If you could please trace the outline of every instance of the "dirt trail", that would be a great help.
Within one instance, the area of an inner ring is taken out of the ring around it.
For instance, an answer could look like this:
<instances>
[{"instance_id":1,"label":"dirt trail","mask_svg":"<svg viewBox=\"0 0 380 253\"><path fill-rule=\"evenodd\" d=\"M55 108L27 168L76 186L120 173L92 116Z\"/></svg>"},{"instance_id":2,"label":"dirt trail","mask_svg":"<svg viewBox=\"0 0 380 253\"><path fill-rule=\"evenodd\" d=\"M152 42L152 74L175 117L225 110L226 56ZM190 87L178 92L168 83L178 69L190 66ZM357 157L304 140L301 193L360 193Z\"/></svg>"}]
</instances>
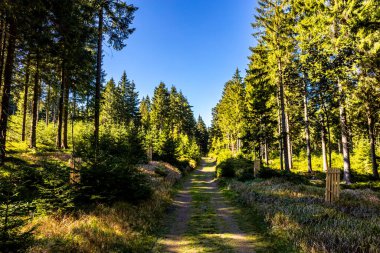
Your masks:
<instances>
[{"instance_id":1,"label":"dirt trail","mask_svg":"<svg viewBox=\"0 0 380 253\"><path fill-rule=\"evenodd\" d=\"M215 172L215 166L210 159L203 159L201 168L193 173L185 183L183 190L179 192L174 201L173 207L174 209L171 213L171 217L169 224L169 232L163 239L158 242L158 246L156 252L240 252L254 252L254 244L256 240L255 236L244 233L239 227L234 215L238 210L226 199L218 188L214 178Z\"/></svg>"}]
</instances>

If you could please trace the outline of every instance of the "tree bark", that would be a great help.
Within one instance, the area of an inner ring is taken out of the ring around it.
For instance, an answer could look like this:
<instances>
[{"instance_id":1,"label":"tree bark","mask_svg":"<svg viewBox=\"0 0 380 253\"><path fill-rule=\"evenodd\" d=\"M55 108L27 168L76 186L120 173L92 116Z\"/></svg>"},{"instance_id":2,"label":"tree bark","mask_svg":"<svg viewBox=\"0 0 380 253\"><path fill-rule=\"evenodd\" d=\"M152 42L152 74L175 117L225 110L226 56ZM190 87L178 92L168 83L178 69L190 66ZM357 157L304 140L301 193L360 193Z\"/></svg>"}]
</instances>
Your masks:
<instances>
[{"instance_id":1,"label":"tree bark","mask_svg":"<svg viewBox=\"0 0 380 253\"><path fill-rule=\"evenodd\" d=\"M282 64L280 59L278 63L279 77L280 98L281 119L281 123L282 133L281 133L283 149L284 159L285 171L290 171L289 162L288 143L287 139L288 135L286 128L286 117L285 112L284 91L284 87L282 77Z\"/></svg>"},{"instance_id":2,"label":"tree bark","mask_svg":"<svg viewBox=\"0 0 380 253\"><path fill-rule=\"evenodd\" d=\"M307 88L305 83L304 98L304 112L305 128L306 146L307 152L308 168L308 172L311 173L312 171L312 162L311 155L310 136L309 122L308 111L308 105L307 92Z\"/></svg>"},{"instance_id":3,"label":"tree bark","mask_svg":"<svg viewBox=\"0 0 380 253\"><path fill-rule=\"evenodd\" d=\"M268 146L267 139L265 139L265 144L263 145L265 145L264 147L265 151L264 149L265 153L264 151L265 155L265 160L267 167L269 162L268 159Z\"/></svg>"},{"instance_id":4,"label":"tree bark","mask_svg":"<svg viewBox=\"0 0 380 253\"><path fill-rule=\"evenodd\" d=\"M7 40L7 23L5 19L6 18L1 17L2 22L0 27L1 27L2 31L1 29L0 49L0 90L3 84L3 78L4 66L5 68L4 63L6 56Z\"/></svg>"},{"instance_id":5,"label":"tree bark","mask_svg":"<svg viewBox=\"0 0 380 253\"><path fill-rule=\"evenodd\" d=\"M65 63L63 62L62 61L61 78L60 93L59 97L58 106L58 121L57 132L56 147L60 149L62 145L62 132L63 112L63 104L64 90L66 79L65 67Z\"/></svg>"},{"instance_id":6,"label":"tree bark","mask_svg":"<svg viewBox=\"0 0 380 253\"><path fill-rule=\"evenodd\" d=\"M26 125L27 107L28 98L29 86L30 68L30 55L28 55L27 58L26 72L25 81L24 93L23 104L23 111L22 130L22 134L21 138L23 142L26 140Z\"/></svg>"},{"instance_id":7,"label":"tree bark","mask_svg":"<svg viewBox=\"0 0 380 253\"><path fill-rule=\"evenodd\" d=\"M103 6L100 6L98 13L99 22L98 27L98 33L97 54L97 72L95 90L95 110L94 114L95 119L94 126L94 134L95 148L96 158L98 154L99 132L99 127L100 105L100 98L101 82L102 60L102 51L103 29Z\"/></svg>"},{"instance_id":8,"label":"tree bark","mask_svg":"<svg viewBox=\"0 0 380 253\"><path fill-rule=\"evenodd\" d=\"M342 148L343 154L344 168L344 175L343 180L347 183L345 184L350 184L351 182L351 174L350 155L349 138L346 115L345 102L345 96L342 89L340 82L338 82L339 91L340 95L339 107L340 117L341 130L342 136Z\"/></svg>"},{"instance_id":9,"label":"tree bark","mask_svg":"<svg viewBox=\"0 0 380 253\"><path fill-rule=\"evenodd\" d=\"M51 87L52 86L48 85L48 90L45 106L45 123L47 127L49 125L49 121L50 115L49 116L50 109L51 91Z\"/></svg>"},{"instance_id":10,"label":"tree bark","mask_svg":"<svg viewBox=\"0 0 380 253\"><path fill-rule=\"evenodd\" d=\"M370 141L371 155L372 168L373 176L375 179L379 179L378 166L376 158L377 158L376 153L376 144L375 140L374 127L375 123L373 119L373 117L370 111L368 113L368 118L367 116L368 121L369 137Z\"/></svg>"},{"instance_id":11,"label":"tree bark","mask_svg":"<svg viewBox=\"0 0 380 253\"><path fill-rule=\"evenodd\" d=\"M328 168L327 156L326 143L326 129L325 124L323 118L321 121L321 132L322 150L323 167L323 171L327 172Z\"/></svg>"},{"instance_id":12,"label":"tree bark","mask_svg":"<svg viewBox=\"0 0 380 253\"><path fill-rule=\"evenodd\" d=\"M62 148L66 149L70 148L68 146L68 114L69 92L69 83L67 71L66 72L66 76L64 85L64 89L63 108L63 133L62 144Z\"/></svg>"},{"instance_id":13,"label":"tree bark","mask_svg":"<svg viewBox=\"0 0 380 253\"><path fill-rule=\"evenodd\" d=\"M281 137L281 128L282 130L281 123L281 113L279 109L278 114L278 133L280 137L279 140L280 157L280 169L283 170L284 170L283 159L283 145L282 141L283 139Z\"/></svg>"},{"instance_id":14,"label":"tree bark","mask_svg":"<svg viewBox=\"0 0 380 253\"><path fill-rule=\"evenodd\" d=\"M292 154L292 145L290 135L290 130L289 117L287 112L285 112L286 122L287 139L288 149L289 168L290 169L294 168L293 167Z\"/></svg>"},{"instance_id":15,"label":"tree bark","mask_svg":"<svg viewBox=\"0 0 380 253\"><path fill-rule=\"evenodd\" d=\"M17 30L15 21L13 17L8 18L9 27L9 31L10 35L8 40L7 51L6 63L4 69L4 84L2 88L1 112L0 121L0 164L3 164L4 162L6 150L6 141L7 127L9 112L9 105L11 86L13 74L13 68L14 58L16 43Z\"/></svg>"},{"instance_id":16,"label":"tree bark","mask_svg":"<svg viewBox=\"0 0 380 253\"><path fill-rule=\"evenodd\" d=\"M39 56L39 52L37 52L36 55L36 67L34 79L33 97L32 112L32 117L31 132L29 148L36 148L36 130L37 124L38 110L39 90L40 90L39 83L40 80L39 75L39 60L40 62Z\"/></svg>"}]
</instances>

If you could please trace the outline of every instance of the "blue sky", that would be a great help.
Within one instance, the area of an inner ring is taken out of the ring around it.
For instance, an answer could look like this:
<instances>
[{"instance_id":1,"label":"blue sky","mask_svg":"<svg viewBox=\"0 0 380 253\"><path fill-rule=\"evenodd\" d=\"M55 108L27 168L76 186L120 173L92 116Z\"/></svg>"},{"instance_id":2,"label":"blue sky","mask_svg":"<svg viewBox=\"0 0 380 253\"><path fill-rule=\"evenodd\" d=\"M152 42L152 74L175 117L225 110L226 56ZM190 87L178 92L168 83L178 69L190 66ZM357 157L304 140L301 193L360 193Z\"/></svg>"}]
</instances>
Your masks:
<instances>
[{"instance_id":1,"label":"blue sky","mask_svg":"<svg viewBox=\"0 0 380 253\"><path fill-rule=\"evenodd\" d=\"M154 89L162 80L168 87L174 85L183 92L193 107L194 114L197 119L199 113L209 127L211 120L211 110L220 99L224 84L232 77L237 66L240 70L243 77L248 63L249 47L254 45L251 25L256 5L255 0L131 0L127 2L139 7L133 25L136 29L127 42L127 47L119 52L105 46L104 51L103 67L107 74L106 79L114 78L117 82L125 69L129 79L134 81L141 97L147 95L152 97Z\"/></svg>"}]
</instances>

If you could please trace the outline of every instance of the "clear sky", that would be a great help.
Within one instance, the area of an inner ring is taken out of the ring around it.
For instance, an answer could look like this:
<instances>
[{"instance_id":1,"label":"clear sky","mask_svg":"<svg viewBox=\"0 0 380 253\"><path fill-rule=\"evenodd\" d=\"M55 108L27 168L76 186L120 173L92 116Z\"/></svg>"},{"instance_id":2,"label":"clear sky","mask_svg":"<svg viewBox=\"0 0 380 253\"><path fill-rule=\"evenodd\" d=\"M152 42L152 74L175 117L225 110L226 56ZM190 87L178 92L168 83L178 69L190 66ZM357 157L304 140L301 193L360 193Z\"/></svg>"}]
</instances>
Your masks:
<instances>
[{"instance_id":1,"label":"clear sky","mask_svg":"<svg viewBox=\"0 0 380 253\"><path fill-rule=\"evenodd\" d=\"M254 45L255 41L251 35L253 31L251 25L256 5L256 0L131 0L127 1L138 7L133 25L136 29L127 42L127 47L120 51L105 47L104 52L103 67L107 74L106 79L114 78L117 83L124 69L129 79L134 81L141 97L147 95L152 97L154 89L162 80L168 87L174 85L183 92L193 107L195 117L201 116L210 127L211 117L211 110L220 99L224 84L232 77L236 68L240 69L243 77L248 63L249 47Z\"/></svg>"}]
</instances>

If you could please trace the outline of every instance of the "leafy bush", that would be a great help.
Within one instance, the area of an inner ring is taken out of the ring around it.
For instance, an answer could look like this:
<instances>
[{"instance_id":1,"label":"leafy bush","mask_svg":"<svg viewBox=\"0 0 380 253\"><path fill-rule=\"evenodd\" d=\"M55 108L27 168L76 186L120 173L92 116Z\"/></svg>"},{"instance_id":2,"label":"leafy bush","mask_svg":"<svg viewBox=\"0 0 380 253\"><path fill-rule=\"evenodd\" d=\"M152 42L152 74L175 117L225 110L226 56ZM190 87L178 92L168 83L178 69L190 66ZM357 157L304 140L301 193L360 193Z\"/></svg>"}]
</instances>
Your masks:
<instances>
[{"instance_id":1,"label":"leafy bush","mask_svg":"<svg viewBox=\"0 0 380 253\"><path fill-rule=\"evenodd\" d=\"M237 179L242 181L249 180L253 179L253 165L251 161L247 159L243 158L228 158L222 162L217 165L216 170L217 177L236 177Z\"/></svg>"}]
</instances>

